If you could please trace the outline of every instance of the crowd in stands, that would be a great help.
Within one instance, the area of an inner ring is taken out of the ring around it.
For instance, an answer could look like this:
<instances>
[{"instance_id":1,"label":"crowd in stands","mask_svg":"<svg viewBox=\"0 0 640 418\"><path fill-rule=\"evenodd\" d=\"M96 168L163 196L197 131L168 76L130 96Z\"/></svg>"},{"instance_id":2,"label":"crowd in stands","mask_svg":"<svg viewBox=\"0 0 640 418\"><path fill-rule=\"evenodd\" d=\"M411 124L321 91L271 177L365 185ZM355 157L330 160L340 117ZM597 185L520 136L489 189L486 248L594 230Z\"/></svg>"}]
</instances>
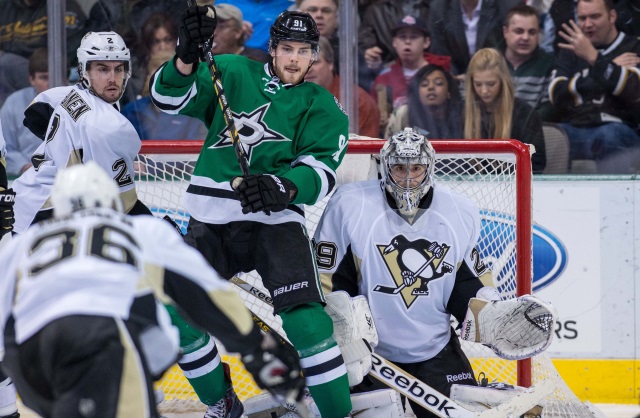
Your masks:
<instances>
[{"instance_id":1,"label":"crowd in stands","mask_svg":"<svg viewBox=\"0 0 640 418\"><path fill-rule=\"evenodd\" d=\"M553 124L568 136L571 160L592 160L594 172L603 174L640 173L640 0L361 0L357 2L359 30L349 42L358 42L358 85L353 88L359 102L357 132L360 136L385 137L407 126L418 127L427 132L430 139L512 138L535 146L532 162L534 173L544 173L545 160L544 124ZM75 50L86 31L118 31L132 49L132 76L119 106L143 139L201 139L206 131L196 120L171 118L168 123L149 100L148 77L174 53L177 37L177 18L187 4L182 0L66 0L65 20L70 83L77 81ZM8 173L14 177L30 166L30 155L40 141L21 125L21 110L40 92L47 88L47 2L43 0L0 0L0 115L8 150ZM348 40L338 38L340 0L219 0L214 3L218 18L212 51L216 54L239 54L260 62L269 62L267 41L271 24L282 10L299 10L311 14L322 36L320 55L305 79L323 86L339 99L339 44ZM197 0L198 5L212 4L212 0Z\"/></svg>"}]
</instances>

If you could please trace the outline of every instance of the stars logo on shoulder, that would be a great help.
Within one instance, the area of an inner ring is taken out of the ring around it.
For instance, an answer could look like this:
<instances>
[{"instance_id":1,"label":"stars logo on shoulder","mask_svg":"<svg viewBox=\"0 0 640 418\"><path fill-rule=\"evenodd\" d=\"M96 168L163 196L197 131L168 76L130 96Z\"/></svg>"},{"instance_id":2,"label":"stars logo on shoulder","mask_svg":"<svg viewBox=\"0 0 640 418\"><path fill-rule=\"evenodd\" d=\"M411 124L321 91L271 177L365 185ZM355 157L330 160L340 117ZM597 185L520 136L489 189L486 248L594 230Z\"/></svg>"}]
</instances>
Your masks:
<instances>
[{"instance_id":1,"label":"stars logo on shoulder","mask_svg":"<svg viewBox=\"0 0 640 418\"><path fill-rule=\"evenodd\" d=\"M238 113L234 112L232 113L236 127L238 131L240 141L250 162L253 148L263 142L270 141L280 141L289 140L285 136L274 130L270 129L263 119L270 105L270 102L260 107L249 113L244 112ZM211 149L232 146L231 136L228 127L226 127L218 136L221 140L209 147Z\"/></svg>"}]
</instances>

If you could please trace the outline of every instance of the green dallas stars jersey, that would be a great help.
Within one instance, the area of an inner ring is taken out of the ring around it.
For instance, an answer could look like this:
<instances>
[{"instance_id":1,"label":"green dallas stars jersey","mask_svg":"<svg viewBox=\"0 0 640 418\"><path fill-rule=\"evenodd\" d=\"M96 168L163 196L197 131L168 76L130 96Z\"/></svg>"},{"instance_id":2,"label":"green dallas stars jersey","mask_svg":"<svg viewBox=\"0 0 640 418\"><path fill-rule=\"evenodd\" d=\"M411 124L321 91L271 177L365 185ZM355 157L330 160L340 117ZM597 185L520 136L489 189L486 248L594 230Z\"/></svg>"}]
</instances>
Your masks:
<instances>
[{"instance_id":1,"label":"green dallas stars jersey","mask_svg":"<svg viewBox=\"0 0 640 418\"><path fill-rule=\"evenodd\" d=\"M236 55L222 55L215 58L224 88L242 144L248 155L251 173L277 175L291 180L298 188L297 196L288 209L269 215L262 213L242 215L240 202L235 198L229 182L233 177L242 175L215 92L207 65L201 62L195 72L188 76L180 75L172 61L160 67L151 80L150 93L154 104L166 113L188 115L202 120L209 130L205 143L200 153L185 199L185 204L191 215L201 222L218 224L241 220L249 220L272 224L294 221L304 223L303 211L299 204L312 204L326 196L334 187L337 169L346 151L348 134L348 119L337 99L322 87L308 81L295 86L282 84L278 78L271 75L267 65Z\"/></svg>"}]
</instances>

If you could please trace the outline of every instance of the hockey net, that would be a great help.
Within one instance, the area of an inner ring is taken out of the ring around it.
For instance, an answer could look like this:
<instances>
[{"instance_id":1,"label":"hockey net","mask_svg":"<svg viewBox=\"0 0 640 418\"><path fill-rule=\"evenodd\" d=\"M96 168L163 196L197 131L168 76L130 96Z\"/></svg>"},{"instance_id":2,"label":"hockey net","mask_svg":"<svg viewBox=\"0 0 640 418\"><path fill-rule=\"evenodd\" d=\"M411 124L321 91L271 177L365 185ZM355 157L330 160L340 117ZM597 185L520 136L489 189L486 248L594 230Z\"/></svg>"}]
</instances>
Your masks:
<instances>
[{"instance_id":1,"label":"hockey net","mask_svg":"<svg viewBox=\"0 0 640 418\"><path fill-rule=\"evenodd\" d=\"M504 299L531 293L532 273L532 211L531 168L528 147L517 141L441 141L433 140L437 160L435 174L436 184L443 184L475 201L481 211L482 231L478 248L486 265L492 272L495 285ZM203 141L144 141L136 166L138 197L159 216L168 215L186 231L189 216L182 204L182 196L188 182ZM471 360L476 376L485 376L490 382L494 381L529 386L543 379L553 379L556 389L546 401L543 417L586 417L594 415L575 396L560 377L546 353L523 361L510 361L497 358L491 350L479 344L463 342L463 348ZM350 141L348 153L338 171L338 184L377 177L376 163L373 157L381 148L384 141L355 137ZM165 401L159 406L162 412L200 411L204 409L178 367L174 366L158 385L165 394ZM234 387L240 398L245 399L261 392L236 356L225 355L223 360L231 365ZM284 335L279 317L272 316L272 308L260 299L238 290L247 307ZM310 236L312 236L329 196L313 206L306 207L306 221ZM256 272L241 275L240 277L268 294Z\"/></svg>"}]
</instances>

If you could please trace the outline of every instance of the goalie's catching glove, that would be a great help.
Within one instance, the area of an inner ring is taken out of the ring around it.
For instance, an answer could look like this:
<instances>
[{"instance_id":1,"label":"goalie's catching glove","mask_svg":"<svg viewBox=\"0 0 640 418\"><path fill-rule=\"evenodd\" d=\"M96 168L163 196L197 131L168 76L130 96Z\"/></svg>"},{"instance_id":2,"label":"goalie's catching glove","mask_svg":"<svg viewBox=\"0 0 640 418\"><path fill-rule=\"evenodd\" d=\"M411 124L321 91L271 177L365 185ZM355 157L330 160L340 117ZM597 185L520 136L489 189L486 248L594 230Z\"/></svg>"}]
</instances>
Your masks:
<instances>
[{"instance_id":1,"label":"goalie's catching glove","mask_svg":"<svg viewBox=\"0 0 640 418\"><path fill-rule=\"evenodd\" d=\"M15 201L15 197L16 193L11 189L0 191L0 239L2 237L13 229L13 225L15 221L13 207Z\"/></svg>"},{"instance_id":2,"label":"goalie's catching glove","mask_svg":"<svg viewBox=\"0 0 640 418\"><path fill-rule=\"evenodd\" d=\"M481 343L489 347L501 358L512 360L519 360L531 357L547 349L553 340L555 321L557 314L555 308L550 304L530 295L525 295L514 299L499 301L490 301L477 298L471 298L467 313L461 327L461 339Z\"/></svg>"},{"instance_id":3,"label":"goalie's catching glove","mask_svg":"<svg viewBox=\"0 0 640 418\"><path fill-rule=\"evenodd\" d=\"M178 42L176 48L176 56L182 60L185 64L192 64L198 62L202 55L201 49L201 45L213 37L217 22L215 10L211 5L205 6L192 6L182 13L179 20L180 21Z\"/></svg>"},{"instance_id":4,"label":"goalie's catching glove","mask_svg":"<svg viewBox=\"0 0 640 418\"><path fill-rule=\"evenodd\" d=\"M263 175L250 175L243 177L236 177L232 179L231 185L241 203L243 213L256 213L262 211L268 214L272 211L277 212L286 209L289 203L293 198L297 192L297 188L289 179L268 174Z\"/></svg>"},{"instance_id":5,"label":"goalie's catching glove","mask_svg":"<svg viewBox=\"0 0 640 418\"><path fill-rule=\"evenodd\" d=\"M282 402L289 400L299 401L304 394L305 380L301 373L298 353L290 346L281 342L270 333L265 333L262 344L250 353L242 355L242 361L246 368L253 376L255 381L261 389L266 389L277 399Z\"/></svg>"}]
</instances>

